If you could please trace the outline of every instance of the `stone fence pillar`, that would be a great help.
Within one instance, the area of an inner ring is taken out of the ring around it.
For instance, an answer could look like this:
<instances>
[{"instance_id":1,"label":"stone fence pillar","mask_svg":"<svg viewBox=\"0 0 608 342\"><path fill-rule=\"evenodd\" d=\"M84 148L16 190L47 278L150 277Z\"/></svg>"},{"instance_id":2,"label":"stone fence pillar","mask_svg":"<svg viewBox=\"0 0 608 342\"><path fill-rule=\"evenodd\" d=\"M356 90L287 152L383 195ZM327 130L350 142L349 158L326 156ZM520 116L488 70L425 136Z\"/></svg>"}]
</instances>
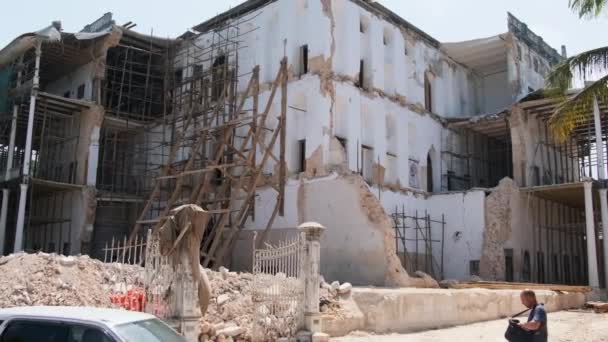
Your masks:
<instances>
[{"instance_id":1,"label":"stone fence pillar","mask_svg":"<svg viewBox=\"0 0 608 342\"><path fill-rule=\"evenodd\" d=\"M308 222L300 225L298 229L305 233L305 247L304 256L301 260L302 264L302 270L305 284L304 285L304 328L313 334L321 332L321 318L319 306L320 272L320 239L322 234L325 229L321 224L314 222Z\"/></svg>"}]
</instances>

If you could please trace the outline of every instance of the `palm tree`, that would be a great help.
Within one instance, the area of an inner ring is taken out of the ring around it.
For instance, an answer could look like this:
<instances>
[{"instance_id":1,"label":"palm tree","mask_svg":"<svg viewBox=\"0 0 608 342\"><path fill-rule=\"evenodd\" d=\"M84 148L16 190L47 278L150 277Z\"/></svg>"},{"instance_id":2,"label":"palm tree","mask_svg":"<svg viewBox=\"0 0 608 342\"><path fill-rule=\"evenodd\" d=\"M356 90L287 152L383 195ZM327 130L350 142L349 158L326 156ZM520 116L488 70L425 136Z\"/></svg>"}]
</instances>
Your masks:
<instances>
[{"instance_id":1,"label":"palm tree","mask_svg":"<svg viewBox=\"0 0 608 342\"><path fill-rule=\"evenodd\" d=\"M561 101L551 119L551 125L558 136L564 139L570 134L575 127L586 122L593 111L594 97L599 101L608 101L608 46L587 51L567 59L558 65L550 74L547 79L550 96L560 97ZM599 16L608 4L608 0L569 0L569 7L582 18L591 18ZM565 93L572 87L574 79L579 78L584 80L591 79L599 76L599 78L574 96L569 97Z\"/></svg>"},{"instance_id":2,"label":"palm tree","mask_svg":"<svg viewBox=\"0 0 608 342\"><path fill-rule=\"evenodd\" d=\"M574 11L582 18L591 18L596 17L600 15L602 11L608 3L608 1L604 0L569 0L569 7Z\"/></svg>"}]
</instances>

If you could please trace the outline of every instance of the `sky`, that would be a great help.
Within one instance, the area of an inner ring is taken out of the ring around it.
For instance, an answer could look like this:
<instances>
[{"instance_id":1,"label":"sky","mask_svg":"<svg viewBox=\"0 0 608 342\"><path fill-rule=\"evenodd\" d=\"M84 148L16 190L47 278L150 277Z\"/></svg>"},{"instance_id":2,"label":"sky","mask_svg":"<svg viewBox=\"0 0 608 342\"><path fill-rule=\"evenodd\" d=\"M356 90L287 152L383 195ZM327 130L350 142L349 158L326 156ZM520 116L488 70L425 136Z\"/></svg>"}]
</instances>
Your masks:
<instances>
[{"instance_id":1,"label":"sky","mask_svg":"<svg viewBox=\"0 0 608 342\"><path fill-rule=\"evenodd\" d=\"M507 31L507 10L512 13L559 51L562 44L566 45L570 56L594 48L608 45L608 10L599 18L591 20L580 19L568 9L568 0L379 0L382 4L443 43L487 37ZM0 22L2 26L0 33L0 47L4 47L20 34L35 31L47 26L54 20L61 20L65 31L76 32L106 12L113 12L118 25L131 21L137 24L135 30L163 37L176 37L196 25L242 2L242 0L117 0L92 1L72 0L27 0L14 1L4 3L0 12Z\"/></svg>"}]
</instances>

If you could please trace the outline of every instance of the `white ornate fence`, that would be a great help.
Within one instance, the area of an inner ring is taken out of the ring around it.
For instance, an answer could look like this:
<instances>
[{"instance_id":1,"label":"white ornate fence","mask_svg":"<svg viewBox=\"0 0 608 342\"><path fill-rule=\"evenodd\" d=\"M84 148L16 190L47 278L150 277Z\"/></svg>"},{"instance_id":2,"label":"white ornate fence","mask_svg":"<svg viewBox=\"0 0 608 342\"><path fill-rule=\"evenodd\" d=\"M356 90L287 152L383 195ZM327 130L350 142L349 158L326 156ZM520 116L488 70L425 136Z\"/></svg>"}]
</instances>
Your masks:
<instances>
[{"instance_id":1,"label":"white ornate fence","mask_svg":"<svg viewBox=\"0 0 608 342\"><path fill-rule=\"evenodd\" d=\"M305 234L301 233L294 237L275 245L266 244L264 249L256 249L254 245L252 300L255 308L254 339L261 340L265 331L272 330L293 336L301 326L303 322L304 294L304 277L302 269L305 247ZM254 234L254 244L256 240Z\"/></svg>"},{"instance_id":2,"label":"white ornate fence","mask_svg":"<svg viewBox=\"0 0 608 342\"><path fill-rule=\"evenodd\" d=\"M104 253L104 263L110 263L114 262L132 265L142 265L144 258L144 251L145 251L147 242L142 238L136 236L133 243L129 244L125 235L124 240L112 238L111 242L106 242L105 247L102 249Z\"/></svg>"}]
</instances>

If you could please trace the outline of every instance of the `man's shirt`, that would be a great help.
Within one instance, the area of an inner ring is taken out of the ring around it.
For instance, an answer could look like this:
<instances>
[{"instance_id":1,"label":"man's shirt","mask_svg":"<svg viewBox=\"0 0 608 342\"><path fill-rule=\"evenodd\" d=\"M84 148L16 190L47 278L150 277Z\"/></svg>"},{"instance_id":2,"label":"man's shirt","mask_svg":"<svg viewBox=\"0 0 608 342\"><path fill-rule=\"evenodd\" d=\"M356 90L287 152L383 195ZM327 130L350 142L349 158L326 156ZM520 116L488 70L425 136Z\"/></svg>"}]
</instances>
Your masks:
<instances>
[{"instance_id":1,"label":"man's shirt","mask_svg":"<svg viewBox=\"0 0 608 342\"><path fill-rule=\"evenodd\" d=\"M547 314L543 304L537 304L530 312L528 318L528 322L535 321L541 323L540 329L536 331L534 335L534 342L544 342L548 341L547 316Z\"/></svg>"}]
</instances>

